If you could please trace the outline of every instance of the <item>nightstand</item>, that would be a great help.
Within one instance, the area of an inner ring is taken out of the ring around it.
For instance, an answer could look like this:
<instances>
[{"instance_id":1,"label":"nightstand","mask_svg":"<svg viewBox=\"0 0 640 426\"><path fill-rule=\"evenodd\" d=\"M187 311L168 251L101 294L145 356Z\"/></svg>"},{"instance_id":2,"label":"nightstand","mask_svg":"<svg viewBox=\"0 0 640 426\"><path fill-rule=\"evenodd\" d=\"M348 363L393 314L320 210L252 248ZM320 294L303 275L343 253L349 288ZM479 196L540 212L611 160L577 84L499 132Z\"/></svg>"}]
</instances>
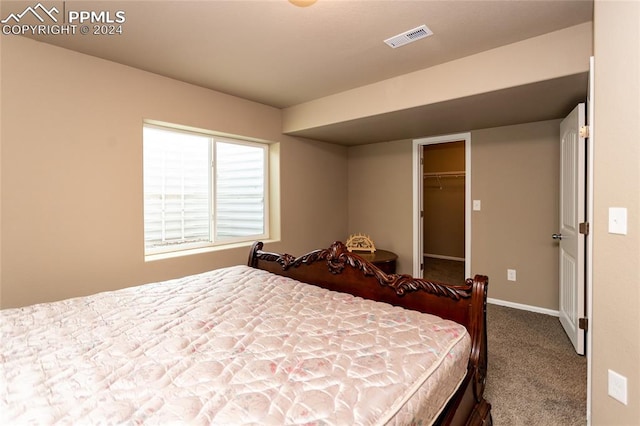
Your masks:
<instances>
[{"instance_id":1,"label":"nightstand","mask_svg":"<svg viewBox=\"0 0 640 426\"><path fill-rule=\"evenodd\" d=\"M396 272L396 262L398 256L394 253L389 251L377 249L374 253L366 252L354 252L364 259L372 263L387 274L392 274Z\"/></svg>"}]
</instances>

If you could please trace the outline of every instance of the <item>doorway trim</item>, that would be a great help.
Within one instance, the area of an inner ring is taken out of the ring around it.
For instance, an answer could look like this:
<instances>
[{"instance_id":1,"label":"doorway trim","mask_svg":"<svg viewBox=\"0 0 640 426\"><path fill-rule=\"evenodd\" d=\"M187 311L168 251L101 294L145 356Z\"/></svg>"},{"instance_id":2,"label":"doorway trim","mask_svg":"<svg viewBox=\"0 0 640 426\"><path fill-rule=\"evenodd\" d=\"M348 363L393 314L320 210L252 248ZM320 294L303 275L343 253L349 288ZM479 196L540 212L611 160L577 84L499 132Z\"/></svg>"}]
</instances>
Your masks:
<instances>
[{"instance_id":1,"label":"doorway trim","mask_svg":"<svg viewBox=\"0 0 640 426\"><path fill-rule=\"evenodd\" d=\"M585 212L586 216L586 220L592 228L586 237L585 278L586 282L585 297L586 299L585 314L588 324L586 347L587 365L587 389L586 414L587 426L591 426L592 412L592 392L593 328L593 244L594 210L594 165L595 145L594 141L595 103L595 59L592 55L589 60L589 79L587 101L587 109L586 114L589 133L587 140L587 150L586 181L587 191L586 196L587 200Z\"/></svg>"},{"instance_id":2,"label":"doorway trim","mask_svg":"<svg viewBox=\"0 0 640 426\"><path fill-rule=\"evenodd\" d=\"M471 156L471 132L462 133L422 138L413 140L412 154L413 172L413 266L412 275L416 277L422 277L423 273L421 266L423 262L423 226L421 217L423 193L422 164L422 152L425 145L445 143L461 141L465 141L465 277L469 277L471 273Z\"/></svg>"}]
</instances>

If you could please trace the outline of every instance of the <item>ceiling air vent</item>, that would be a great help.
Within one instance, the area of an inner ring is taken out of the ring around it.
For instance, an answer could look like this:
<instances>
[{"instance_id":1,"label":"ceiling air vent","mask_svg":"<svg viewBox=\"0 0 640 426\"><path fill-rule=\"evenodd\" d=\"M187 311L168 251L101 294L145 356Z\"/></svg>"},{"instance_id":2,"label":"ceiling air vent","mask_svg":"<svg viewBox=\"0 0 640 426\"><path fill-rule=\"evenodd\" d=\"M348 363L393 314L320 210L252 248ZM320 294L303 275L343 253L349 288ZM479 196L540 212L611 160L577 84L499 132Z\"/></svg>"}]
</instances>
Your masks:
<instances>
[{"instance_id":1,"label":"ceiling air vent","mask_svg":"<svg viewBox=\"0 0 640 426\"><path fill-rule=\"evenodd\" d=\"M383 41L392 48L396 48L404 45L418 40L432 35L433 33L425 24L416 28L407 31L403 33L387 39Z\"/></svg>"}]
</instances>

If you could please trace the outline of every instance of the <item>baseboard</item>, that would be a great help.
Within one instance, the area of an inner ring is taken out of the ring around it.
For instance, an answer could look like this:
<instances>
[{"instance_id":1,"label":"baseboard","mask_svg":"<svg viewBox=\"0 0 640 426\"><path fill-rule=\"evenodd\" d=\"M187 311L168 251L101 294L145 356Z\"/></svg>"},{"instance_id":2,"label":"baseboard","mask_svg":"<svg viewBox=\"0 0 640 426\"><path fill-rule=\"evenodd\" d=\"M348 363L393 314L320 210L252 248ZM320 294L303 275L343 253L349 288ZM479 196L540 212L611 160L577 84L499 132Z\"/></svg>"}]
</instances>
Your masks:
<instances>
[{"instance_id":1,"label":"baseboard","mask_svg":"<svg viewBox=\"0 0 640 426\"><path fill-rule=\"evenodd\" d=\"M439 259L448 260L459 261L463 262L466 260L463 258L455 257L451 256L441 255L424 253L423 256L425 257L429 257Z\"/></svg>"},{"instance_id":2,"label":"baseboard","mask_svg":"<svg viewBox=\"0 0 640 426\"><path fill-rule=\"evenodd\" d=\"M487 302L492 304L528 311L559 317L559 311L555 310L528 305L496 299L491 298L487 298Z\"/></svg>"}]
</instances>

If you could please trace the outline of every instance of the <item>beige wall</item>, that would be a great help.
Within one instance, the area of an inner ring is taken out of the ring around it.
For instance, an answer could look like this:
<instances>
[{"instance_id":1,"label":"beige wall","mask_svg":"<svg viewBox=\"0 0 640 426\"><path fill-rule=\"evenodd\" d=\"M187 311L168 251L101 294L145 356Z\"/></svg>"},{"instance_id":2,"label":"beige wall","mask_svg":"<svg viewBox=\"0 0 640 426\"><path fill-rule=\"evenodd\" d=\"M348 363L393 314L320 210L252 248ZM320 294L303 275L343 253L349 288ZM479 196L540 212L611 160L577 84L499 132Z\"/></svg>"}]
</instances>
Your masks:
<instances>
[{"instance_id":1,"label":"beige wall","mask_svg":"<svg viewBox=\"0 0 640 426\"><path fill-rule=\"evenodd\" d=\"M393 251L398 254L397 272L412 274L412 209L412 155L411 142L407 140L359 146L349 148L348 177L348 233L363 233L371 236L377 248Z\"/></svg>"},{"instance_id":2,"label":"beige wall","mask_svg":"<svg viewBox=\"0 0 640 426\"><path fill-rule=\"evenodd\" d=\"M550 237L557 226L559 120L474 131L471 136L472 199L481 199L483 210L472 215L472 233L471 274L482 273L490 276L490 297L553 310L558 310L558 285L557 248ZM379 247L393 250L399 254L399 272L412 273L413 226L412 221L412 141L404 140L349 148L349 231L369 233ZM506 280L506 268L516 268L519 280L514 284Z\"/></svg>"},{"instance_id":3,"label":"beige wall","mask_svg":"<svg viewBox=\"0 0 640 426\"><path fill-rule=\"evenodd\" d=\"M595 3L594 17L595 89L594 152L593 296L592 331L593 346L592 367L592 425L637 425L640 420L640 171L640 1L599 1ZM628 377L628 406L607 396L607 377L609 369ZM624 236L608 234L608 207L626 207L628 211L628 234Z\"/></svg>"},{"instance_id":4,"label":"beige wall","mask_svg":"<svg viewBox=\"0 0 640 426\"><path fill-rule=\"evenodd\" d=\"M347 151L344 147L282 136L280 110L20 37L3 37L2 53L1 208L2 252L0 256L2 308L76 296L184 275L247 261L248 247L226 250L145 263L143 253L142 151L142 120L152 119L278 142L280 155L282 242L269 247L299 254L343 238L347 229L346 177L347 171Z\"/></svg>"},{"instance_id":5,"label":"beige wall","mask_svg":"<svg viewBox=\"0 0 640 426\"><path fill-rule=\"evenodd\" d=\"M437 177L426 175L423 180L423 252L426 254L464 259L465 254L465 141L426 145L423 149L423 173L462 172L462 176L447 176Z\"/></svg>"},{"instance_id":6,"label":"beige wall","mask_svg":"<svg viewBox=\"0 0 640 426\"><path fill-rule=\"evenodd\" d=\"M481 201L481 211L472 212L472 272L487 274L490 279L489 297L496 299L554 310L558 310L558 247L551 236L558 228L559 168L559 120L549 121L482 130L472 132L472 199ZM516 269L517 281L507 281L507 269Z\"/></svg>"}]
</instances>

